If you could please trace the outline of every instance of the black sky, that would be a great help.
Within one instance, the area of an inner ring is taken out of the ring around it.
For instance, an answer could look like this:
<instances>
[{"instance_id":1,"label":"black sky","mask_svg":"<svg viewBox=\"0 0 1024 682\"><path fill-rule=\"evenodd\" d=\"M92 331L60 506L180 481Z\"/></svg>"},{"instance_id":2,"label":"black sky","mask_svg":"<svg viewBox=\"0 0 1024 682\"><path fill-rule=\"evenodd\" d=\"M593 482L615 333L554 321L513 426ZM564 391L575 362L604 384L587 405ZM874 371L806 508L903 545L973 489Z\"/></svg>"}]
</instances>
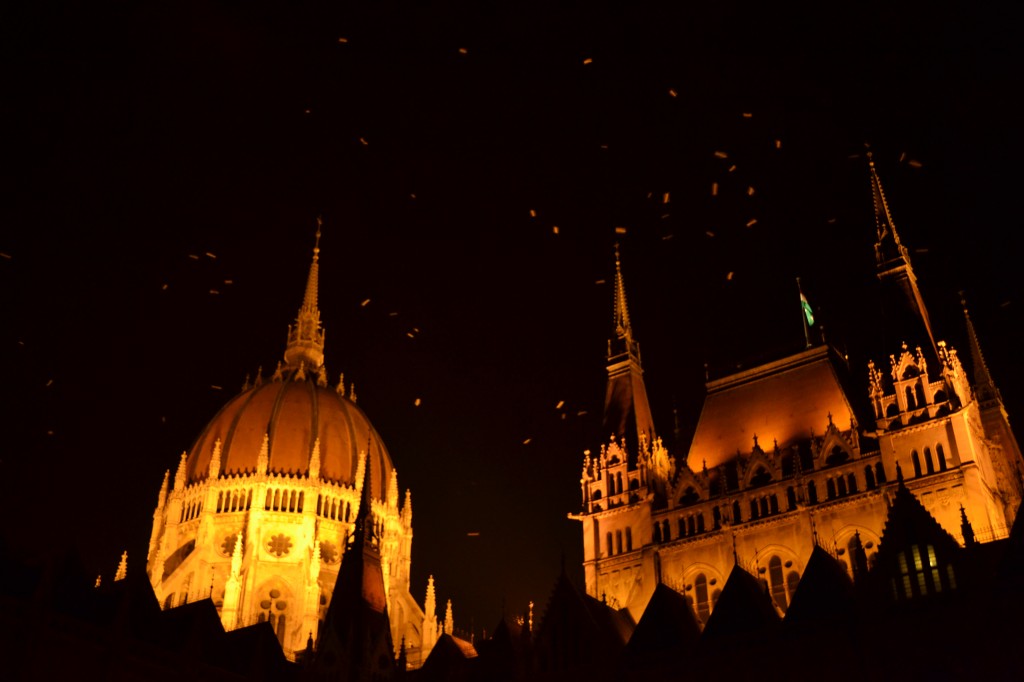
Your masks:
<instances>
[{"instance_id":1,"label":"black sky","mask_svg":"<svg viewBox=\"0 0 1024 682\"><path fill-rule=\"evenodd\" d=\"M112 574L123 548L140 571L162 473L257 366L273 369L300 301L317 214L323 215L321 302L332 381L343 370L383 439L414 502L413 595L421 601L428 572L436 576L440 600L453 598L457 625L491 628L501 610L543 605L563 555L572 576L582 576L580 530L565 514L578 510L581 451L600 446L605 348L611 325L612 244L620 242L629 298L659 432L670 438L675 407L684 438L699 414L705 361L714 373L801 346L796 276L836 342L882 361L867 299L874 233L863 143L871 143L899 232L909 247L940 335L962 346L956 291L966 289L986 353L1013 418L1024 410L1024 379L1014 344L1021 321L1019 171L1022 143L1016 107L1021 52L1009 9L971 10L967 3L840 3L809 12L740 3L627 3L598 9L599 3L197 2L16 3L3 9L4 194L0 225L4 438L0 480L5 536L28 557L74 545L91 571Z\"/></svg>"}]
</instances>

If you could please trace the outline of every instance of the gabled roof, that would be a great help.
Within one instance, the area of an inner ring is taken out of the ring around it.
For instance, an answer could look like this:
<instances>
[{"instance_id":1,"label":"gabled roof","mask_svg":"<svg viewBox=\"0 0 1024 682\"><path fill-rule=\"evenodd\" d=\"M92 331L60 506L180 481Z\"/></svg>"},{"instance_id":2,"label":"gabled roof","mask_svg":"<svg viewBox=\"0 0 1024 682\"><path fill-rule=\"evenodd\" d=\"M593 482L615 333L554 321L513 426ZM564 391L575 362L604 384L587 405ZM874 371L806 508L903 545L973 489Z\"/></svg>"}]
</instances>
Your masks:
<instances>
[{"instance_id":1,"label":"gabled roof","mask_svg":"<svg viewBox=\"0 0 1024 682\"><path fill-rule=\"evenodd\" d=\"M559 634L570 631L576 633L573 656L582 655L585 663L596 665L605 660L611 660L618 656L631 636L635 627L627 609L616 610L605 603L581 592L569 579L563 570L555 584L534 640L535 648L543 661L545 656L557 657L568 644Z\"/></svg>"},{"instance_id":2,"label":"gabled roof","mask_svg":"<svg viewBox=\"0 0 1024 682\"><path fill-rule=\"evenodd\" d=\"M629 659L639 662L646 657L658 657L665 654L673 654L683 651L695 643L700 638L700 627L685 597L660 582L656 587L650 600L626 647L626 654Z\"/></svg>"},{"instance_id":3,"label":"gabled roof","mask_svg":"<svg viewBox=\"0 0 1024 682\"><path fill-rule=\"evenodd\" d=\"M720 596L708 620L702 635L703 640L735 636L773 629L780 624L780 619L763 583L745 570L738 566L734 566L723 588Z\"/></svg>"},{"instance_id":4,"label":"gabled roof","mask_svg":"<svg viewBox=\"0 0 1024 682\"><path fill-rule=\"evenodd\" d=\"M818 545L815 545L783 621L786 627L806 628L852 616L855 604L854 586L844 566Z\"/></svg>"},{"instance_id":5,"label":"gabled roof","mask_svg":"<svg viewBox=\"0 0 1024 682\"><path fill-rule=\"evenodd\" d=\"M818 346L788 357L707 383L708 392L687 458L691 466L700 467L705 463L710 468L732 459L740 452L747 453L753 448L755 434L762 443L776 442L783 448L796 441L808 439L813 432L823 433L831 414L833 422L846 426L854 417L854 412L826 346Z\"/></svg>"},{"instance_id":6,"label":"gabled roof","mask_svg":"<svg viewBox=\"0 0 1024 682\"><path fill-rule=\"evenodd\" d=\"M915 544L931 543L941 550L956 552L960 549L958 544L942 527L905 485L900 471L898 475L898 485L888 513L879 545L879 562L895 553Z\"/></svg>"}]
</instances>

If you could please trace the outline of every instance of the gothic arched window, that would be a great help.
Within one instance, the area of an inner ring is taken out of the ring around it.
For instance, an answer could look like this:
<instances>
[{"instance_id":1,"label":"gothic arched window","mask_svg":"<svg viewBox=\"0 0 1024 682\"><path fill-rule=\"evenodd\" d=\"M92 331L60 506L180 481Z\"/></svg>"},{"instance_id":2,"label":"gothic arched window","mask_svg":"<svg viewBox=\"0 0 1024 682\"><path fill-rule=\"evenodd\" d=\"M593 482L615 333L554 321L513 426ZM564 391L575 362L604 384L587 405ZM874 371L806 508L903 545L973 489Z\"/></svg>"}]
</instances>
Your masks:
<instances>
[{"instance_id":1,"label":"gothic arched window","mask_svg":"<svg viewBox=\"0 0 1024 682\"><path fill-rule=\"evenodd\" d=\"M769 561L768 571L769 581L772 597L778 607L785 613L788 605L786 585L783 578L783 569L781 559L777 556L773 555Z\"/></svg>"},{"instance_id":2,"label":"gothic arched window","mask_svg":"<svg viewBox=\"0 0 1024 682\"><path fill-rule=\"evenodd\" d=\"M705 625L710 614L710 607L708 599L708 589L706 576L702 573L699 573L694 582L695 599L697 610L697 617Z\"/></svg>"},{"instance_id":3,"label":"gothic arched window","mask_svg":"<svg viewBox=\"0 0 1024 682\"><path fill-rule=\"evenodd\" d=\"M945 457L944 450L942 444L936 444L936 455L937 455L939 471L947 471L947 463Z\"/></svg>"},{"instance_id":4,"label":"gothic arched window","mask_svg":"<svg viewBox=\"0 0 1024 682\"><path fill-rule=\"evenodd\" d=\"M922 475L922 471L919 453L915 449L912 453L912 461L914 472L915 477L919 477Z\"/></svg>"},{"instance_id":5,"label":"gothic arched window","mask_svg":"<svg viewBox=\"0 0 1024 682\"><path fill-rule=\"evenodd\" d=\"M871 466L867 465L865 468L865 477L866 489L871 490L876 487L875 476Z\"/></svg>"}]
</instances>

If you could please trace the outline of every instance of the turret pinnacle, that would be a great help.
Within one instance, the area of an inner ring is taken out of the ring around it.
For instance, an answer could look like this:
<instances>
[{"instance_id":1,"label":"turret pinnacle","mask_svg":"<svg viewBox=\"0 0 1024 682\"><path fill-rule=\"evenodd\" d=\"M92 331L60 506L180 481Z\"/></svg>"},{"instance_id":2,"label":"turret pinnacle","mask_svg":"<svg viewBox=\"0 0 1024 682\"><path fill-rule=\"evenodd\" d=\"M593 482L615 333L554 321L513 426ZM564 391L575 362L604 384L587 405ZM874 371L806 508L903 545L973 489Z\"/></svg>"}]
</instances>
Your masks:
<instances>
[{"instance_id":1,"label":"turret pinnacle","mask_svg":"<svg viewBox=\"0 0 1024 682\"><path fill-rule=\"evenodd\" d=\"M127 574L127 551L124 551L121 556L120 560L114 579L115 582L120 581L125 579Z\"/></svg>"},{"instance_id":2,"label":"turret pinnacle","mask_svg":"<svg viewBox=\"0 0 1024 682\"><path fill-rule=\"evenodd\" d=\"M877 276L885 289L882 294L885 308L885 328L902 338L887 338L887 343L906 343L924 346L926 340L936 357L938 350L928 315L910 260L909 252L899 239L870 150L867 154L877 237L875 248Z\"/></svg>"},{"instance_id":3,"label":"turret pinnacle","mask_svg":"<svg viewBox=\"0 0 1024 682\"><path fill-rule=\"evenodd\" d=\"M963 292L961 292L961 300L968 336L968 340L973 370L973 382L977 399L982 403L992 400L1001 400L1001 396L992 378L983 356L973 323L969 315L967 304Z\"/></svg>"},{"instance_id":4,"label":"turret pinnacle","mask_svg":"<svg viewBox=\"0 0 1024 682\"><path fill-rule=\"evenodd\" d=\"M318 216L316 239L304 297L294 325L289 325L288 340L284 357L285 363L292 368L297 368L304 364L309 368L317 370L323 365L324 353L324 332L320 323L320 312L318 307L319 245L322 221Z\"/></svg>"}]
</instances>

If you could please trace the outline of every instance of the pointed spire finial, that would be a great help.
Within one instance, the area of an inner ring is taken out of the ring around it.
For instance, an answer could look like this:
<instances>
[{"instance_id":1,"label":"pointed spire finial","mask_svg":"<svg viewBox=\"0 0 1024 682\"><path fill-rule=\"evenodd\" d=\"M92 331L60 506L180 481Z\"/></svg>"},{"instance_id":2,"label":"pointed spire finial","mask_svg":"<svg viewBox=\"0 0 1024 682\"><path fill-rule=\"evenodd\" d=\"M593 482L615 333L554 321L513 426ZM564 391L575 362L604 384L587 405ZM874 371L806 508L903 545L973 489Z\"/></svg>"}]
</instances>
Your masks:
<instances>
[{"instance_id":1,"label":"pointed spire finial","mask_svg":"<svg viewBox=\"0 0 1024 682\"><path fill-rule=\"evenodd\" d=\"M265 433L258 455L256 467L257 469L257 474L263 475L267 473L269 465L269 433Z\"/></svg>"},{"instance_id":2,"label":"pointed spire finial","mask_svg":"<svg viewBox=\"0 0 1024 682\"><path fill-rule=\"evenodd\" d=\"M961 525L961 531L965 547L973 547L976 543L976 537L971 524L966 514L966 510L961 503L960 507Z\"/></svg>"},{"instance_id":3,"label":"pointed spire finial","mask_svg":"<svg viewBox=\"0 0 1024 682\"><path fill-rule=\"evenodd\" d=\"M632 350L632 333L623 278L621 270L621 264L618 244L615 243L615 264L614 307L614 326L616 337L626 342L628 350Z\"/></svg>"},{"instance_id":4,"label":"pointed spire finial","mask_svg":"<svg viewBox=\"0 0 1024 682\"><path fill-rule=\"evenodd\" d=\"M310 457L308 477L311 479L317 479L320 474L321 463L320 444L320 438L317 437L313 446Z\"/></svg>"},{"instance_id":5,"label":"pointed spire finial","mask_svg":"<svg viewBox=\"0 0 1024 682\"><path fill-rule=\"evenodd\" d=\"M126 578L127 570L127 551L125 550L122 554L120 560L114 579L115 582L123 580Z\"/></svg>"},{"instance_id":6,"label":"pointed spire finial","mask_svg":"<svg viewBox=\"0 0 1024 682\"><path fill-rule=\"evenodd\" d=\"M318 304L319 256L319 244L321 233L322 219L318 216L315 244L303 300L294 325L289 325L288 338L284 359L289 367L299 366L303 361L311 368L317 369L323 364L324 346L324 331L321 326Z\"/></svg>"},{"instance_id":7,"label":"pointed spire finial","mask_svg":"<svg viewBox=\"0 0 1024 682\"><path fill-rule=\"evenodd\" d=\"M969 350L971 357L971 363L973 370L973 381L978 400L984 402L991 400L1001 400L1001 395L992 378L981 350L975 329L969 313L964 292L960 290L961 303L968 335Z\"/></svg>"},{"instance_id":8,"label":"pointed spire finial","mask_svg":"<svg viewBox=\"0 0 1024 682\"><path fill-rule=\"evenodd\" d=\"M186 467L187 453L183 451L180 458L174 482L174 490L179 491L183 490L186 484Z\"/></svg>"},{"instance_id":9,"label":"pointed spire finial","mask_svg":"<svg viewBox=\"0 0 1024 682\"><path fill-rule=\"evenodd\" d=\"M212 455L209 463L208 474L210 480L215 480L220 476L221 466L222 443L219 437L214 442Z\"/></svg>"}]
</instances>

